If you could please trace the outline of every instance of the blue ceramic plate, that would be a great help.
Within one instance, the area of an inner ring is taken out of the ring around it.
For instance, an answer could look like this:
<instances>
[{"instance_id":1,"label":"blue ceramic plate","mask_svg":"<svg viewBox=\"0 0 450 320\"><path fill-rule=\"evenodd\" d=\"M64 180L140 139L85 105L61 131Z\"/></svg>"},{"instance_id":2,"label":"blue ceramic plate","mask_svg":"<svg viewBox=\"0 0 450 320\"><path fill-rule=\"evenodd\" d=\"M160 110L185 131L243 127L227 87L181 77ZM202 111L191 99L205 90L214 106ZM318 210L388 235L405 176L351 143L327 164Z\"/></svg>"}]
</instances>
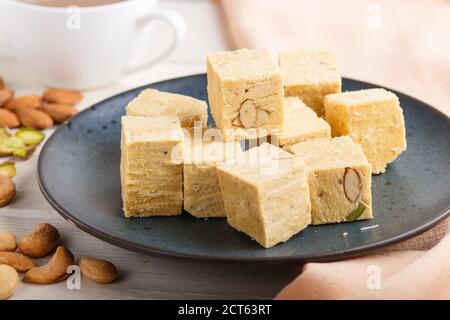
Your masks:
<instances>
[{"instance_id":1,"label":"blue ceramic plate","mask_svg":"<svg viewBox=\"0 0 450 320\"><path fill-rule=\"evenodd\" d=\"M265 250L244 234L240 233L228 226L225 219L196 219L186 213L177 217L157 217L145 219L124 219L122 211L119 170L120 148L120 119L128 102L146 87L193 96L207 101L206 75L202 74L164 81L128 91L103 101L82 112L57 130L49 139L40 154L38 166L38 179L43 194L53 207L65 218L83 230L99 238L125 248L151 254L155 253L173 256L220 260L271 262L297 262L334 260L357 255L409 238L432 227L449 214L450 194L450 120L443 114L426 104L411 97L394 91L399 96L406 120L408 148L382 175L374 176L372 183L374 219L369 221L309 227L287 242ZM343 90L358 90L377 86L355 80L343 79ZM377 225L376 229L363 228Z\"/></svg>"}]
</instances>

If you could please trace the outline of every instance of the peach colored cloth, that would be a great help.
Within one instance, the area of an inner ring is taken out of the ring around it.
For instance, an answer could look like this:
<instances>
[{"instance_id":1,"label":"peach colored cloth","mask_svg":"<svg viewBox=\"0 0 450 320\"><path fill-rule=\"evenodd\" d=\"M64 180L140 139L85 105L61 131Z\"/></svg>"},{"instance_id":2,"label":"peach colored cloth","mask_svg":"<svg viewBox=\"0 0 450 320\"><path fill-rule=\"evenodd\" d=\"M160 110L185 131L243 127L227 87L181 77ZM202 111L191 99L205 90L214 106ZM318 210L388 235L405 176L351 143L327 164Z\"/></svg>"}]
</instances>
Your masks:
<instances>
[{"instance_id":1,"label":"peach colored cloth","mask_svg":"<svg viewBox=\"0 0 450 320\"><path fill-rule=\"evenodd\" d=\"M427 251L407 251L378 255L374 255L332 263L312 263L305 265L301 275L278 294L277 299L450 299L450 234L442 239L436 246Z\"/></svg>"},{"instance_id":2,"label":"peach colored cloth","mask_svg":"<svg viewBox=\"0 0 450 320\"><path fill-rule=\"evenodd\" d=\"M231 38L236 48L267 48L274 54L282 50L309 48L329 48L335 51L343 76L364 80L397 89L429 103L450 114L450 1L445 0L274 0L220 0Z\"/></svg>"},{"instance_id":3,"label":"peach colored cloth","mask_svg":"<svg viewBox=\"0 0 450 320\"><path fill-rule=\"evenodd\" d=\"M267 48L275 55L278 51L305 48L331 48L336 52L342 75L349 77L364 80L399 90L432 104L446 114L450 114L450 0L314 0L220 0L232 40L236 48ZM450 217L437 226L421 235L368 256L334 263L311 263L305 265L301 275L278 295L279 299L362 299L366 298L383 299L395 298L404 299L450 298L450 234L441 240L450 230ZM370 275L366 271L381 271L381 289L368 290L367 283Z\"/></svg>"}]
</instances>

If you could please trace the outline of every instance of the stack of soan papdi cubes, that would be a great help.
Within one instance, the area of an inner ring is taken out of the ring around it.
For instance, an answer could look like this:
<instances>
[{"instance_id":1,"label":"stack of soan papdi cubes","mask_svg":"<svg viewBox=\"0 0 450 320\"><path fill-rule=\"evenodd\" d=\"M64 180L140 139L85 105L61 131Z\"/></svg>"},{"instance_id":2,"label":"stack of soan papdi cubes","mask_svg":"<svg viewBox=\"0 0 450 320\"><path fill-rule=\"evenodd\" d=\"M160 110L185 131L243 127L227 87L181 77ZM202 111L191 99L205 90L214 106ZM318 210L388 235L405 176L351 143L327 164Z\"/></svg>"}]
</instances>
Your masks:
<instances>
[{"instance_id":1,"label":"stack of soan papdi cubes","mask_svg":"<svg viewBox=\"0 0 450 320\"><path fill-rule=\"evenodd\" d=\"M207 57L209 104L217 128L207 128L207 106L205 102L190 97L149 89L144 91L127 106L127 114L122 120L122 147L121 170L123 203L126 217L143 217L181 214L183 209L198 218L226 217L230 226L246 234L266 248L286 241L309 225L345 222L372 218L371 175L384 172L387 164L395 160L406 147L404 119L397 95L380 88L341 93L341 79L334 54L324 50L307 50L279 53L279 64L275 63L267 51L242 49L231 52L212 52ZM241 141L245 141L247 151L241 150Z\"/></svg>"}]
</instances>

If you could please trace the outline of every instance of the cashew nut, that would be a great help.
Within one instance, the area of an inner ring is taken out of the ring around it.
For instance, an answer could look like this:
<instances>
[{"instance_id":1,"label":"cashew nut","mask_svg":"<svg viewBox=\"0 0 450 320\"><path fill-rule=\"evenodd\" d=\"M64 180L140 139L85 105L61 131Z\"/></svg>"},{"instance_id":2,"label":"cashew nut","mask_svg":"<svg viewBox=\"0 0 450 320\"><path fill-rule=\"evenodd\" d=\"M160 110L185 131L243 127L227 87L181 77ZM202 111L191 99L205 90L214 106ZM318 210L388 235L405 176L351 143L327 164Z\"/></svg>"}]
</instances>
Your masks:
<instances>
[{"instance_id":1,"label":"cashew nut","mask_svg":"<svg viewBox=\"0 0 450 320\"><path fill-rule=\"evenodd\" d=\"M79 263L80 270L82 274L92 281L98 283L103 284L107 284L112 282L116 279L117 275L117 271L115 266L111 263L107 261L93 258L89 257L83 257Z\"/></svg>"},{"instance_id":2,"label":"cashew nut","mask_svg":"<svg viewBox=\"0 0 450 320\"><path fill-rule=\"evenodd\" d=\"M0 265L0 300L3 300L9 298L16 290L19 284L19 276L16 270L13 268L7 265Z\"/></svg>"},{"instance_id":3,"label":"cashew nut","mask_svg":"<svg viewBox=\"0 0 450 320\"><path fill-rule=\"evenodd\" d=\"M60 240L60 234L56 228L49 224L39 224L32 233L24 237L18 244L20 251L29 257L36 258L40 258L46 255L52 251L58 244Z\"/></svg>"},{"instance_id":4,"label":"cashew nut","mask_svg":"<svg viewBox=\"0 0 450 320\"><path fill-rule=\"evenodd\" d=\"M0 251L5 251L14 252L17 248L16 238L15 234L11 232L1 231L0 232Z\"/></svg>"},{"instance_id":5,"label":"cashew nut","mask_svg":"<svg viewBox=\"0 0 450 320\"><path fill-rule=\"evenodd\" d=\"M14 268L16 271L21 273L26 272L35 267L34 263L31 259L24 255L19 253L13 252L0 252L0 264L5 264L10 266Z\"/></svg>"},{"instance_id":6,"label":"cashew nut","mask_svg":"<svg viewBox=\"0 0 450 320\"><path fill-rule=\"evenodd\" d=\"M74 264L74 257L72 253L67 249L63 246L58 246L58 247L55 253L48 263L40 267L33 268L26 273L24 279L28 282L42 284L48 284L55 283L61 281L65 279L67 275L67 271L68 267Z\"/></svg>"}]
</instances>

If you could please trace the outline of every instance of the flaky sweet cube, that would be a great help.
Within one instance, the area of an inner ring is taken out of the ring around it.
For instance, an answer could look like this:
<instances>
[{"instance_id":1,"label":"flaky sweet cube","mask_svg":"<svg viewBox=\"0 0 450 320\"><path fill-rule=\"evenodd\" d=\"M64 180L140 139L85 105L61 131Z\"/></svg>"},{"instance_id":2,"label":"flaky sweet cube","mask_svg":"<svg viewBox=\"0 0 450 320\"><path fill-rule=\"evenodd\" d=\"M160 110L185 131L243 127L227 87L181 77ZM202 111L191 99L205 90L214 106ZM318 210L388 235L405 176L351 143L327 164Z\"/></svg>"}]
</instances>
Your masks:
<instances>
[{"instance_id":1,"label":"flaky sweet cube","mask_svg":"<svg viewBox=\"0 0 450 320\"><path fill-rule=\"evenodd\" d=\"M331 138L331 129L328 123L323 119L318 117L316 113L297 97L287 97L284 104L285 114L285 120L284 125L279 136L274 135L278 138L278 145L283 146L300 142L305 140L317 138Z\"/></svg>"},{"instance_id":2,"label":"flaky sweet cube","mask_svg":"<svg viewBox=\"0 0 450 320\"><path fill-rule=\"evenodd\" d=\"M177 215L182 213L183 195L182 187L183 163L183 134L178 118L173 116L137 117L126 116L122 118L121 153L121 161L120 165L122 198L125 217L141 217Z\"/></svg>"},{"instance_id":3,"label":"flaky sweet cube","mask_svg":"<svg viewBox=\"0 0 450 320\"><path fill-rule=\"evenodd\" d=\"M225 143L210 139L207 133L203 133L201 129L197 128L193 130L184 130L185 137L184 142L184 210L188 212L192 215L199 218L226 217L222 194L219 183L217 172L217 165L231 159L235 158L237 154L243 152L239 143ZM219 129L207 129L210 131Z\"/></svg>"},{"instance_id":4,"label":"flaky sweet cube","mask_svg":"<svg viewBox=\"0 0 450 320\"><path fill-rule=\"evenodd\" d=\"M372 218L371 173L371 167L360 146L353 142L351 138L344 136L331 139L312 139L285 148L290 152L303 160L306 164L311 199L312 213L312 224L321 224L345 222Z\"/></svg>"},{"instance_id":5,"label":"flaky sweet cube","mask_svg":"<svg viewBox=\"0 0 450 320\"><path fill-rule=\"evenodd\" d=\"M300 50L296 51L283 52L279 54L279 62L282 73L284 85L285 97L294 96L298 97L310 107L321 117L325 115L323 101L325 96L329 94L336 93L341 91L341 77L337 65L336 58L332 52L325 50Z\"/></svg>"},{"instance_id":6,"label":"flaky sweet cube","mask_svg":"<svg viewBox=\"0 0 450 320\"><path fill-rule=\"evenodd\" d=\"M407 147L405 132L405 126L403 112L400 106L397 96L393 93L381 88L362 90L329 95L325 99L326 118L331 126L333 136L349 135L356 143L361 145L365 154L372 166L372 173L378 174L384 172L387 165L396 159Z\"/></svg>"},{"instance_id":7,"label":"flaky sweet cube","mask_svg":"<svg viewBox=\"0 0 450 320\"><path fill-rule=\"evenodd\" d=\"M218 166L219 180L224 200L228 224L251 237L264 247L269 248L281 242L286 241L306 227L311 221L309 190L304 162L284 151L266 143L258 147L253 148L241 154L246 161L239 161L235 163L225 163Z\"/></svg>"},{"instance_id":8,"label":"flaky sweet cube","mask_svg":"<svg viewBox=\"0 0 450 320\"><path fill-rule=\"evenodd\" d=\"M154 89L145 89L134 99L126 106L126 114L130 116L147 116L170 115L174 115L178 116L182 127L194 127L194 122L202 122L203 127L206 127L208 118L207 111L207 105L205 101L200 100L187 96L168 92L164 92Z\"/></svg>"},{"instance_id":9,"label":"flaky sweet cube","mask_svg":"<svg viewBox=\"0 0 450 320\"><path fill-rule=\"evenodd\" d=\"M242 49L231 52L217 52L209 53L207 57L208 85L208 95L212 113L217 127L222 130L224 137L228 140L226 130L243 132L250 128L281 128L284 120L283 103L284 94L280 69L266 50L254 50Z\"/></svg>"}]
</instances>

